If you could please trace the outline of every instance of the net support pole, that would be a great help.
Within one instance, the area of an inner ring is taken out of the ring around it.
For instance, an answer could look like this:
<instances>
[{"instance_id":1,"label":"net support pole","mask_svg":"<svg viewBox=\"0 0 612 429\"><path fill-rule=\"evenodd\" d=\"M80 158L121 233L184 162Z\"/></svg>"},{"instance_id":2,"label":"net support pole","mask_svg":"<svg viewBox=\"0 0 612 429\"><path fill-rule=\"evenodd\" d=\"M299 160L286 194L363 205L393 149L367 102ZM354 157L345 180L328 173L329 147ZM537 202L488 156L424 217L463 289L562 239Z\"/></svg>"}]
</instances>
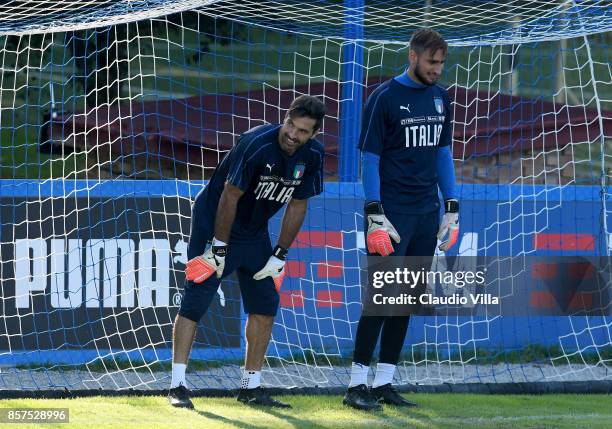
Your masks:
<instances>
[{"instance_id":1,"label":"net support pole","mask_svg":"<svg viewBox=\"0 0 612 429\"><path fill-rule=\"evenodd\" d=\"M363 94L363 60L364 55L362 41L364 37L364 0L344 0L345 20L346 24L344 33L347 40L342 46L341 91L340 116L339 149L339 180L345 182L356 182L359 178L359 152L357 146L359 136Z\"/></svg>"}]
</instances>

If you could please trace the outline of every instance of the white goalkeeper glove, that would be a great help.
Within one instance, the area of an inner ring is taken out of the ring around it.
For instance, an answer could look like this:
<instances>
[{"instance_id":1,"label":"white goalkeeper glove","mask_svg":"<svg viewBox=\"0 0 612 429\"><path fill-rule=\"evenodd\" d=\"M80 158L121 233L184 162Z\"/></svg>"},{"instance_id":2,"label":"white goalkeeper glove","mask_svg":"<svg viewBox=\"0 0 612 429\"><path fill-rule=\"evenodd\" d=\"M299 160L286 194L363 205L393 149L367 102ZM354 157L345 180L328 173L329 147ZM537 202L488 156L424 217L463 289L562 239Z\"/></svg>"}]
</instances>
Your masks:
<instances>
[{"instance_id":1,"label":"white goalkeeper glove","mask_svg":"<svg viewBox=\"0 0 612 429\"><path fill-rule=\"evenodd\" d=\"M187 262L185 272L187 280L197 283L202 283L216 273L217 278L221 278L224 268L227 251L227 245L214 245L214 240L212 245L208 248L203 255L195 257Z\"/></svg>"},{"instance_id":2,"label":"white goalkeeper glove","mask_svg":"<svg viewBox=\"0 0 612 429\"><path fill-rule=\"evenodd\" d=\"M367 217L368 227L366 240L368 253L376 253L382 256L387 256L394 252L394 250L391 239L398 243L400 242L400 236L394 227L384 214L381 203L376 201L366 204L364 210Z\"/></svg>"},{"instance_id":3,"label":"white goalkeeper glove","mask_svg":"<svg viewBox=\"0 0 612 429\"><path fill-rule=\"evenodd\" d=\"M285 265L285 261L288 251L280 246L276 246L272 254L263 268L255 274L254 273L253 279L257 280L261 280L266 277L272 277L277 291L280 291L285 275L284 267Z\"/></svg>"},{"instance_id":4,"label":"white goalkeeper glove","mask_svg":"<svg viewBox=\"0 0 612 429\"><path fill-rule=\"evenodd\" d=\"M455 199L449 199L444 202L445 213L442 219L437 236L438 240L442 240L439 246L440 250L445 252L455 245L459 236L459 202Z\"/></svg>"}]
</instances>

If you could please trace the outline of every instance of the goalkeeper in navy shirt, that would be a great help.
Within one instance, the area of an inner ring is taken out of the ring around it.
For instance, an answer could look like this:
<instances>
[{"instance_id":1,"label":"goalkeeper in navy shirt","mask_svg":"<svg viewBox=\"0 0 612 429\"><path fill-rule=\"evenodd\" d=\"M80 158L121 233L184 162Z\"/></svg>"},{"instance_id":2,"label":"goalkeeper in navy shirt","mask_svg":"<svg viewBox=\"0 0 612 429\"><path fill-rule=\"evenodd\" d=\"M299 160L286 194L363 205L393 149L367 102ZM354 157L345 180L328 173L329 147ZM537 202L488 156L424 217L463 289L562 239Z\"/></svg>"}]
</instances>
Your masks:
<instances>
[{"instance_id":1,"label":"goalkeeper in navy shirt","mask_svg":"<svg viewBox=\"0 0 612 429\"><path fill-rule=\"evenodd\" d=\"M412 35L409 48L409 67L404 73L380 85L367 100L363 119L359 145L362 156L362 178L365 195L366 242L369 255L423 257L431 263L438 239L442 240L440 250L445 251L454 245L458 237L458 214L459 206L455 190L455 176L451 152L452 124L450 100L447 91L436 83L443 69L448 46L439 33L430 29L419 29ZM357 328L350 384L343 403L363 410L379 410L382 403L400 406L416 406L397 393L391 384L408 327L409 316L367 316L362 314ZM369 366L380 336L380 355L371 390L367 385ZM440 201L438 195L438 187L443 195L445 215L439 223Z\"/></svg>"},{"instance_id":2,"label":"goalkeeper in navy shirt","mask_svg":"<svg viewBox=\"0 0 612 429\"><path fill-rule=\"evenodd\" d=\"M286 255L304 220L308 199L323 192L323 145L314 139L321 127L326 108L318 98L304 95L293 100L283 124L258 126L241 135L233 148L219 164L208 184L196 197L192 210L191 234L187 251L186 282L180 308L174 324L172 379L168 397L171 404L177 407L193 408L185 380L186 367L198 322L207 310L218 289L221 279L236 271L239 281L244 310L247 314L245 363L238 400L248 404L288 408L290 406L272 398L261 388L260 374L279 303L279 290L283 280ZM268 232L268 220L287 203L277 245L272 248Z\"/></svg>"}]
</instances>

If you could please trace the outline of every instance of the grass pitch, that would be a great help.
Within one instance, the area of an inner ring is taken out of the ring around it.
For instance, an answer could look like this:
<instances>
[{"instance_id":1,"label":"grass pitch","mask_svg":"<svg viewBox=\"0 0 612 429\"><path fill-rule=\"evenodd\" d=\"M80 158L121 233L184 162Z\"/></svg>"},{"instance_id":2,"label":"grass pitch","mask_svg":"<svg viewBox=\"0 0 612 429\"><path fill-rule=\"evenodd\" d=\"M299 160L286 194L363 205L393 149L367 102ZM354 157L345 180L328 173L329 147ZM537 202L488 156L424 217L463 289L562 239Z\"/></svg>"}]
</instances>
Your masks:
<instances>
[{"instance_id":1,"label":"grass pitch","mask_svg":"<svg viewBox=\"0 0 612 429\"><path fill-rule=\"evenodd\" d=\"M609 395L546 395L540 396L516 395L420 394L408 395L422 406L417 409L404 410L388 406L381 412L369 413L353 410L342 405L340 396L287 396L278 398L294 405L292 410L279 410L250 407L240 404L234 398L194 398L195 410L184 410L171 408L163 397L95 397L76 399L37 400L33 399L0 400L0 408L69 408L70 423L37 425L19 424L2 426L25 428L43 427L48 428L148 428L240 428L244 429L275 428L349 429L368 428L424 428L441 429L452 428L489 429L517 428L560 429L570 428L609 429L612 425L612 401Z\"/></svg>"}]
</instances>

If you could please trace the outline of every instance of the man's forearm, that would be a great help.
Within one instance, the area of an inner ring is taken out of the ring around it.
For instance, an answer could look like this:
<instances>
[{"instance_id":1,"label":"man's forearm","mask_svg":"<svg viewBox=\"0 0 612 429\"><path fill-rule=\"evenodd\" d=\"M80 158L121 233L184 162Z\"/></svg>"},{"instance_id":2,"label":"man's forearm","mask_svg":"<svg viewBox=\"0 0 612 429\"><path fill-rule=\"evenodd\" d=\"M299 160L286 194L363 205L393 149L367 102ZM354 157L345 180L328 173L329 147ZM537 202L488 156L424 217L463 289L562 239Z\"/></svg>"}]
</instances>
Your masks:
<instances>
[{"instance_id":1,"label":"man's forearm","mask_svg":"<svg viewBox=\"0 0 612 429\"><path fill-rule=\"evenodd\" d=\"M362 171L362 180L366 203L374 201L381 201L380 192L380 177L379 172L380 156L370 152L364 151L361 153Z\"/></svg>"},{"instance_id":2,"label":"man's forearm","mask_svg":"<svg viewBox=\"0 0 612 429\"><path fill-rule=\"evenodd\" d=\"M227 243L229 242L232 226L236 215L238 201L242 194L242 191L232 185L226 184L224 189L221 195L217 209L215 220L215 230L214 234L215 238L224 242Z\"/></svg>"},{"instance_id":3,"label":"man's forearm","mask_svg":"<svg viewBox=\"0 0 612 429\"><path fill-rule=\"evenodd\" d=\"M438 148L436 163L438 178L438 184L443 196L444 200L453 199L457 199L456 190L456 180L452 155L449 145L444 147Z\"/></svg>"},{"instance_id":4,"label":"man's forearm","mask_svg":"<svg viewBox=\"0 0 612 429\"><path fill-rule=\"evenodd\" d=\"M280 235L278 242L278 246L287 249L291 246L301 227L306 214L307 204L307 200L291 200L287 207L283 217Z\"/></svg>"}]
</instances>

